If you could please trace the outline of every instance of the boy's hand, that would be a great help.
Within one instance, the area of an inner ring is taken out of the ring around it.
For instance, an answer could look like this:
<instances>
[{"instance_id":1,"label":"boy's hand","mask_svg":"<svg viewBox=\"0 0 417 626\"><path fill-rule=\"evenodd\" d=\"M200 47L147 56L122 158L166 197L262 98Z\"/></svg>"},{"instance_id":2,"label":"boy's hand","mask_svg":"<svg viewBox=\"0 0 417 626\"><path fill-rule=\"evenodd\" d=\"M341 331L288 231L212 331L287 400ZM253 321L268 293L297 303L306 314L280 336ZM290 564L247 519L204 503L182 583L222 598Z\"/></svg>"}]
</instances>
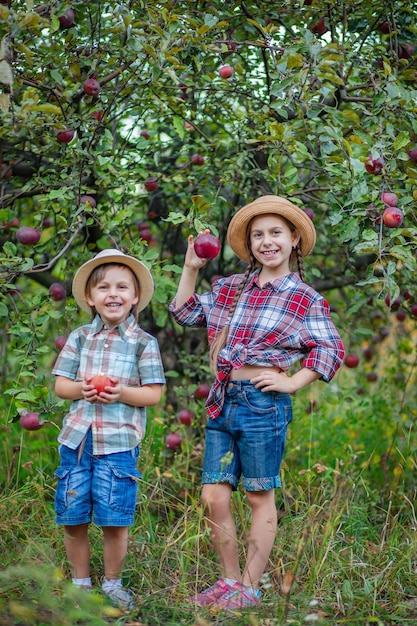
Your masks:
<instances>
[{"instance_id":1,"label":"boy's hand","mask_svg":"<svg viewBox=\"0 0 417 626\"><path fill-rule=\"evenodd\" d=\"M95 387L91 384L91 380L83 380L82 393L85 400L91 403L95 403L97 402L105 404L110 404L117 401L120 397L121 391L121 385L118 378L110 377L113 385L106 386L102 392L98 393Z\"/></svg>"}]
</instances>

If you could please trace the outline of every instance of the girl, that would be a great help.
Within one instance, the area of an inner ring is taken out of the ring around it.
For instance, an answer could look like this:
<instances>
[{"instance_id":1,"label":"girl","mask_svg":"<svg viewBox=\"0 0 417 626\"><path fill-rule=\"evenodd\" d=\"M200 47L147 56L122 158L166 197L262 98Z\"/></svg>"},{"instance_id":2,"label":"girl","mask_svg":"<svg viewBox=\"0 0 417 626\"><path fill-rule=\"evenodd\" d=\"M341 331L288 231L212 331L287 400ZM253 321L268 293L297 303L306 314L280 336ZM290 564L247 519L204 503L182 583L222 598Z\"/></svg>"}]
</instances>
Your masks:
<instances>
[{"instance_id":1,"label":"girl","mask_svg":"<svg viewBox=\"0 0 417 626\"><path fill-rule=\"evenodd\" d=\"M318 379L330 381L343 361L344 347L331 319L328 304L324 298L304 282L303 257L312 252L316 237L313 223L303 210L282 197L269 195L261 197L240 209L231 220L227 234L228 243L238 257L248 263L247 272L219 279L208 294L196 295L195 288L198 271L207 261L196 256L190 235L182 274L176 296L169 309L179 324L190 326L207 326L212 370L216 377L206 403L209 418L206 430L202 499L211 533L211 539L222 569L222 577L209 588L193 597L192 601L201 606L212 605L227 611L257 606L262 596L257 586L265 570L275 539L277 520L274 489L280 486L280 468L285 445L287 427L292 418L291 394ZM231 497L241 478L251 510L252 520L245 564L242 573L239 566L237 533L231 512ZM302 367L290 375L286 371L300 360ZM297 260L298 274L290 271L291 260Z\"/></svg>"}]
</instances>

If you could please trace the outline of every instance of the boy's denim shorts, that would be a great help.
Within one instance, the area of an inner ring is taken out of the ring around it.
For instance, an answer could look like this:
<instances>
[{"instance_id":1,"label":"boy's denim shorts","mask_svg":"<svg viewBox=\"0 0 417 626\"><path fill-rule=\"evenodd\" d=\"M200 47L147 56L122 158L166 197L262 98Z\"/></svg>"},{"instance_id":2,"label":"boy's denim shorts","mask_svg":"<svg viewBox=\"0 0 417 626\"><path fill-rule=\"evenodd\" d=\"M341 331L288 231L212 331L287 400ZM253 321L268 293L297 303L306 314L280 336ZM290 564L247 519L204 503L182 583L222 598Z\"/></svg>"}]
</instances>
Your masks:
<instances>
[{"instance_id":1,"label":"boy's denim shorts","mask_svg":"<svg viewBox=\"0 0 417 626\"><path fill-rule=\"evenodd\" d=\"M287 427L292 419L292 405L290 395L286 393L274 392L262 392L247 380L229 382L226 389L225 399L221 414L216 419L210 419L206 427L206 436L202 484L230 483L235 490L242 475L242 487L248 491L266 491L281 486L280 469L285 447Z\"/></svg>"},{"instance_id":2,"label":"boy's denim shorts","mask_svg":"<svg viewBox=\"0 0 417 626\"><path fill-rule=\"evenodd\" d=\"M141 473L137 470L136 465L139 454L139 447L123 452L96 456L92 454L92 438L90 429L87 434L84 447L80 456L80 448L73 450L64 445L60 445L60 466L55 473L58 478L55 500L56 523L67 525L77 525L91 522L94 514L94 523L100 526L129 526L133 524L136 504L137 490L137 480L141 478Z\"/></svg>"}]
</instances>

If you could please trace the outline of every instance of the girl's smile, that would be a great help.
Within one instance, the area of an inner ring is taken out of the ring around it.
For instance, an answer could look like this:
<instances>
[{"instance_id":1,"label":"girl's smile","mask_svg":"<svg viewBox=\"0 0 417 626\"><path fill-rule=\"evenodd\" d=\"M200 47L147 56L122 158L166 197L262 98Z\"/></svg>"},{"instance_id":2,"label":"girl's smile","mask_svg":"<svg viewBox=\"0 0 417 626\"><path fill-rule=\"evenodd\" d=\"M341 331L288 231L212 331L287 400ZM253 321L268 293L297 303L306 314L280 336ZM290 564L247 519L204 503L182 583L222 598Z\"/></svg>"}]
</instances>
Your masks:
<instances>
[{"instance_id":1,"label":"girl's smile","mask_svg":"<svg viewBox=\"0 0 417 626\"><path fill-rule=\"evenodd\" d=\"M251 251L257 262L263 266L262 273L272 278L283 276L290 272L290 259L294 248L297 244L299 240L299 236L296 231L292 231L288 223L282 218L276 215L271 214L257 217L252 221L250 228L250 243Z\"/></svg>"}]
</instances>

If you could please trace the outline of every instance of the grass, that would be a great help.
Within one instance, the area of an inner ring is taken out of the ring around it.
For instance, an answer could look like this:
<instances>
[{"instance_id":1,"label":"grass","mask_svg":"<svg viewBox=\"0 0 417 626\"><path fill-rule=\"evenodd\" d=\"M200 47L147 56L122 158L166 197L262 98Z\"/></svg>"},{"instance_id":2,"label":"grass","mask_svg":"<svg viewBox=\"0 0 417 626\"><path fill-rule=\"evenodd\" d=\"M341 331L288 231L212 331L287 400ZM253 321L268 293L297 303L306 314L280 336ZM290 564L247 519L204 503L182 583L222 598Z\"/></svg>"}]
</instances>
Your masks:
<instances>
[{"instance_id":1,"label":"grass","mask_svg":"<svg viewBox=\"0 0 417 626\"><path fill-rule=\"evenodd\" d=\"M194 609L186 603L186 597L214 581L220 575L216 558L212 552L200 502L201 426L182 431L186 436L181 453L172 456L163 448L167 425L154 415L141 454L140 466L143 476L124 574L125 583L137 593L138 605L130 614L123 614L109 605L99 592L89 594L72 588L62 542L62 530L55 525L53 507L54 481L53 470L57 461L55 431L44 429L23 439L17 425L4 431L5 463L3 487L0 497L0 624L7 626L92 626L104 624L124 624L133 626L222 625L275 626L287 624L380 625L417 624L416 542L417 522L415 507L415 403L409 402L406 417L403 409L393 410L398 405L394 386L384 385L364 396L354 394L349 378L341 380L346 389L318 387L312 403L311 391L298 395L282 472L283 488L276 496L280 519L274 548L262 584L264 599L259 610L232 616ZM240 531L242 558L245 550L245 537L249 529L249 514L243 492L237 491L232 502ZM99 590L102 572L100 528L91 527L93 581ZM11 454L12 445L20 444L20 451Z\"/></svg>"}]
</instances>

